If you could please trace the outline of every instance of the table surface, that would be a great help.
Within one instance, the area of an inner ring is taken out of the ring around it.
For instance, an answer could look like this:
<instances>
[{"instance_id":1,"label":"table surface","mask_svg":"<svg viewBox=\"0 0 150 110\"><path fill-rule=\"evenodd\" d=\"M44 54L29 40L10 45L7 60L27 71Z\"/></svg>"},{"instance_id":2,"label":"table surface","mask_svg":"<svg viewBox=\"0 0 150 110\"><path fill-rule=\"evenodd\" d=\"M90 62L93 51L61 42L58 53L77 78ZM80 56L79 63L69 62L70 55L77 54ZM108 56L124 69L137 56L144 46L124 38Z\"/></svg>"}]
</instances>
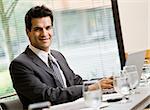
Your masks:
<instances>
[{"instance_id":1,"label":"table surface","mask_svg":"<svg viewBox=\"0 0 150 110\"><path fill-rule=\"evenodd\" d=\"M103 108L103 110L121 110L119 109L124 110L141 110L143 109L150 104L150 87L138 87L136 91L138 93L130 95L129 98L129 102L124 104L120 104L119 100L118 102L113 102L109 103L105 102L102 102L102 105L104 105ZM89 110L84 108L87 108L84 102L83 98L80 99L79 99L75 101L67 103L57 105L53 106L51 106L50 110Z\"/></svg>"}]
</instances>

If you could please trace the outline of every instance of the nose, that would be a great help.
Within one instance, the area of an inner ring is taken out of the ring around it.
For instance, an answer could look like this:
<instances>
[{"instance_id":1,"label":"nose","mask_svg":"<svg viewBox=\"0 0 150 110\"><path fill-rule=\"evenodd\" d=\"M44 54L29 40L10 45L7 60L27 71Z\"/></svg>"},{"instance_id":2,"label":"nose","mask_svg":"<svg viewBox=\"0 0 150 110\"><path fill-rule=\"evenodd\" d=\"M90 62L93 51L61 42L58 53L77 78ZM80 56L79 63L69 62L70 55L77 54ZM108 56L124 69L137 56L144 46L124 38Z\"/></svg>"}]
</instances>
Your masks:
<instances>
[{"instance_id":1,"label":"nose","mask_svg":"<svg viewBox=\"0 0 150 110\"><path fill-rule=\"evenodd\" d=\"M41 33L41 36L44 37L48 35L48 33L46 29L43 29Z\"/></svg>"}]
</instances>

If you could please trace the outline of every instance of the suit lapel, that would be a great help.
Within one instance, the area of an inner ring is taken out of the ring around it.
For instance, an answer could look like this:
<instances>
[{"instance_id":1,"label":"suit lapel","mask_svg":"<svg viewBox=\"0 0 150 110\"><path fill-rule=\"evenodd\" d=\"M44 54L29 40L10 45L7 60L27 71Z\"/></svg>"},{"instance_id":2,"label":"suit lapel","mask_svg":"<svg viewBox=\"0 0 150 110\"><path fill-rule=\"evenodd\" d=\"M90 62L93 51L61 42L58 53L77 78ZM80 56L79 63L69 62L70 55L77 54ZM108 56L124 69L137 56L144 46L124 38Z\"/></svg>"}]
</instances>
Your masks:
<instances>
[{"instance_id":1,"label":"suit lapel","mask_svg":"<svg viewBox=\"0 0 150 110\"><path fill-rule=\"evenodd\" d=\"M25 51L26 54L32 59L33 63L34 63L41 68L43 68L47 73L52 75L55 80L56 84L56 85L60 87L61 86L62 87L61 83L59 81L56 77L54 71L53 72L52 68L48 67L35 53L30 49L29 48L28 46Z\"/></svg>"}]
</instances>

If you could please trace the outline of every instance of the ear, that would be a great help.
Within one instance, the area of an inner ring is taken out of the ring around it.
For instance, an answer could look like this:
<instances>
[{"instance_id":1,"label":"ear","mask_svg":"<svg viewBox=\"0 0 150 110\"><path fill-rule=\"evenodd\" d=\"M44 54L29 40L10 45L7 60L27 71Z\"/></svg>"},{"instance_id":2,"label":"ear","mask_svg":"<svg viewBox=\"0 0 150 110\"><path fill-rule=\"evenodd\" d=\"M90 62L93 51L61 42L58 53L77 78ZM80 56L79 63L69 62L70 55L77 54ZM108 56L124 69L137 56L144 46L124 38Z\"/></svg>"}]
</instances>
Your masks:
<instances>
[{"instance_id":1,"label":"ear","mask_svg":"<svg viewBox=\"0 0 150 110\"><path fill-rule=\"evenodd\" d=\"M30 33L29 29L26 28L26 34L29 35L29 31Z\"/></svg>"}]
</instances>

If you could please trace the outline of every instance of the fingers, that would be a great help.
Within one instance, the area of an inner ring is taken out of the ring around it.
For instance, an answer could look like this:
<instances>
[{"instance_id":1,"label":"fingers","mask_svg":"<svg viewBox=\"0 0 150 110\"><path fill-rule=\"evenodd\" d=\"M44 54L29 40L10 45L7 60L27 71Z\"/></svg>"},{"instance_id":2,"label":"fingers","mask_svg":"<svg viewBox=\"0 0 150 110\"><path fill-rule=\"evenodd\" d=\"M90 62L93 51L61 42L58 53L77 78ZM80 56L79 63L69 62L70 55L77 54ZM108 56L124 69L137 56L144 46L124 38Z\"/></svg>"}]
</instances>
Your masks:
<instances>
[{"instance_id":1,"label":"fingers","mask_svg":"<svg viewBox=\"0 0 150 110\"><path fill-rule=\"evenodd\" d=\"M102 89L109 89L113 88L113 85L109 84L102 83L101 86Z\"/></svg>"},{"instance_id":2,"label":"fingers","mask_svg":"<svg viewBox=\"0 0 150 110\"><path fill-rule=\"evenodd\" d=\"M104 89L108 89L113 88L113 80L109 78L104 78L106 79L102 79L100 82L101 84L101 88Z\"/></svg>"},{"instance_id":3,"label":"fingers","mask_svg":"<svg viewBox=\"0 0 150 110\"><path fill-rule=\"evenodd\" d=\"M94 90L98 89L98 88L100 85L102 89L109 89L113 88L113 79L111 78L105 78L101 80L100 79L98 83L93 84L88 87L89 90Z\"/></svg>"}]
</instances>

